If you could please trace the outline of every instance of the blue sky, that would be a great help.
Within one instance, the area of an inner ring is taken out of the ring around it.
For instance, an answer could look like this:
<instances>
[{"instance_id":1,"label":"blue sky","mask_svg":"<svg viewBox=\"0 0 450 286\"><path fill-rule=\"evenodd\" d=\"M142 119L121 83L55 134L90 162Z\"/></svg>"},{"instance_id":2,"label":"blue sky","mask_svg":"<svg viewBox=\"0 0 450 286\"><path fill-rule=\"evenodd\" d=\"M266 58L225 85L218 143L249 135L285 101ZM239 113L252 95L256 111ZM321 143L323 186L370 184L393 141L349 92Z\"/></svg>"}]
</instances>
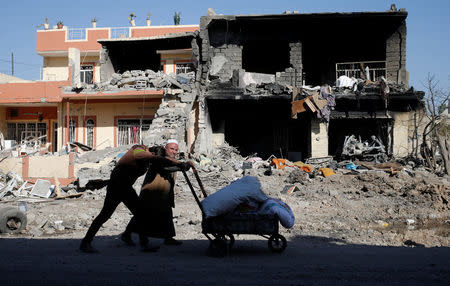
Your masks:
<instances>
[{"instance_id":1,"label":"blue sky","mask_svg":"<svg viewBox=\"0 0 450 286\"><path fill-rule=\"evenodd\" d=\"M3 28L0 33L0 72L11 74L11 53L14 53L14 75L21 78L34 80L39 78L42 65L42 59L36 52L36 26L42 23L47 16L53 26L60 20L69 27L76 28L90 27L90 20L95 17L98 21L98 27L114 27L129 26L127 17L132 11L136 16L136 25L145 25L146 13L151 13L152 25L173 25L173 14L177 11L181 12L181 24L198 24L201 16L206 15L207 10L210 6L219 14L274 14L289 10L297 10L301 13L381 11L388 10L391 4L395 3L398 8L404 8L408 11L407 26L408 30L407 41L407 68L410 73L410 84L419 90L424 90L424 83L428 73L434 75L439 82L440 87L448 92L450 88L450 0L435 0L431 1L419 0L386 1L382 0L343 0L337 1L323 0L305 1L271 0L245 1L241 0L201 1L156 1L132 0L128 1L98 0L59 1L49 0L19 0L9 1L3 0L0 9L0 23Z\"/></svg>"}]
</instances>

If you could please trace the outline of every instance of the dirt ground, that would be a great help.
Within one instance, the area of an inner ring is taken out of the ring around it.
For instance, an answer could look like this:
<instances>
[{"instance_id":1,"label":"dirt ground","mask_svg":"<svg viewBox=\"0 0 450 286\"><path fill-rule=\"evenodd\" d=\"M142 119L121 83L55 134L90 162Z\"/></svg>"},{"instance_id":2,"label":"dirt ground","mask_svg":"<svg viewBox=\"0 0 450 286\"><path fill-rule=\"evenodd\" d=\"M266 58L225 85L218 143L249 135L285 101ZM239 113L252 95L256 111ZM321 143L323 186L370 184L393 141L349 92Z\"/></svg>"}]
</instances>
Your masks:
<instances>
[{"instance_id":1,"label":"dirt ground","mask_svg":"<svg viewBox=\"0 0 450 286\"><path fill-rule=\"evenodd\" d=\"M141 253L138 249L124 246L118 238L131 217L130 212L121 204L111 219L103 226L93 244L101 253L89 256L78 251L79 242L102 206L105 190L86 191L81 198L27 202L28 226L23 233L15 235L1 234L0 248L3 254L0 268L5 274L0 280L8 282L23 269L28 275L18 280L24 285L35 279L62 282L68 274L71 279L61 284L127 284L131 281L135 284L196 285L210 284L231 285L244 282L248 285L287 285L360 284L371 285L390 284L443 285L450 277L450 267L448 263L450 256L450 185L448 177L439 177L426 171L400 172L392 176L388 172L371 170L358 173L340 169L335 175L325 178L320 175L312 176L289 167L283 170L273 170L269 176L264 169L246 169L242 175L258 176L265 194L281 199L292 208L296 219L294 227L290 229L279 228L289 243L283 254L270 253L266 239L255 235L239 235L233 248L227 257L221 259L208 256L209 242L201 232L201 213L181 173L177 177L174 219L178 238L184 242L183 246L173 247L163 245L161 240L151 238L151 244L161 246L161 250L154 254ZM199 172L207 192L211 193L228 184L237 173L231 170ZM285 185L295 185L299 189L290 195L281 193ZM0 205L17 205L17 201L9 201ZM134 184L138 191L142 177ZM45 256L44 265L35 265ZM198 192L194 177L189 174ZM50 271L55 266L59 273Z\"/></svg>"}]
</instances>

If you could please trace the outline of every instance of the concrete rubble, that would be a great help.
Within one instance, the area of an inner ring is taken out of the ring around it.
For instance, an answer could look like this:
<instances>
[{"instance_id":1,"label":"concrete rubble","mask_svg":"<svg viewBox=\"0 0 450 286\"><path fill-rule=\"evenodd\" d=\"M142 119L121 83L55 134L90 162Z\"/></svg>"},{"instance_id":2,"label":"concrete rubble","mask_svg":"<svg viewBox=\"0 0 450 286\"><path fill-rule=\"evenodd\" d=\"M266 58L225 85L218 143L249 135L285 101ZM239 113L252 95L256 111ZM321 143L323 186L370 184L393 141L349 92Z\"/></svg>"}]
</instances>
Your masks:
<instances>
[{"instance_id":1,"label":"concrete rubble","mask_svg":"<svg viewBox=\"0 0 450 286\"><path fill-rule=\"evenodd\" d=\"M352 159L359 158L365 158L363 159L371 158L378 162L382 161L383 162L387 160L387 156L386 152L385 147L379 138L373 135L371 136L371 140L362 142L360 137L357 139L355 135L350 135L345 138L343 145L342 155Z\"/></svg>"},{"instance_id":2,"label":"concrete rubble","mask_svg":"<svg viewBox=\"0 0 450 286\"><path fill-rule=\"evenodd\" d=\"M80 86L72 87L64 87L64 92L96 92L101 91L105 92L109 91L130 90L132 89L137 90L154 88L157 89L166 89L164 88L180 89L189 93L192 89L191 84L195 78L194 72L174 75L172 74L166 74L160 71L156 72L152 70L149 69L145 70L136 70L126 71L122 73L113 73L109 80L99 83L89 84L81 83Z\"/></svg>"},{"instance_id":3,"label":"concrete rubble","mask_svg":"<svg viewBox=\"0 0 450 286\"><path fill-rule=\"evenodd\" d=\"M325 160L310 165L313 171L307 172L295 166L278 169L271 164L270 160L252 156L242 157L237 149L225 143L209 155L196 152L191 158L195 163L208 195L227 185L232 181L246 175L258 176L265 191L269 196L280 198L291 206L296 216L296 225L289 231L281 230L286 237L300 235L323 236L342 239L349 243L362 243L378 245L404 245L410 240L418 245L433 246L450 246L450 226L447 222L450 218L450 181L427 171L422 165L412 161L396 162L402 167L396 172L391 173L392 168L377 168L374 162ZM78 199L28 201L28 226L22 235L34 237L71 237L83 235L101 207L106 191L104 186L117 159L127 149L123 147L100 151L87 152L77 158L76 164L93 164L92 168L82 168L77 172L78 183L68 187L61 187L68 191L82 192L83 196ZM175 221L178 236L182 239L202 238L200 231L201 216L183 176L178 173L176 185L176 196ZM101 233L116 235L122 232L130 217L129 211L121 205L117 213L104 226ZM325 178L318 169L329 166L336 174ZM1 202L14 205L22 198L9 195ZM4 178L17 178L12 174L1 174L2 182L7 183ZM346 168L349 161L357 165L355 169ZM133 186L139 191L142 178ZM294 190L289 193L283 192L286 186Z\"/></svg>"},{"instance_id":4,"label":"concrete rubble","mask_svg":"<svg viewBox=\"0 0 450 286\"><path fill-rule=\"evenodd\" d=\"M219 47L214 52L206 39L202 44L202 55L197 76L193 73L170 75L150 70L132 70L114 74L105 82L65 88L64 93L75 92L79 93L116 92L127 90L164 89L164 97L156 112L149 130L144 135L143 143L147 145L162 145L170 138L178 139L183 158L194 161L208 195L245 175L258 176L265 194L282 199L293 209L298 222L292 230L282 230L287 238L293 238L302 235L335 238L348 243L380 245L407 245L444 246L450 246L450 182L448 177L442 177L425 168L420 160L407 159L399 161L387 161L386 148L378 137L373 136L371 142L361 140L357 134L347 136L343 144L342 154L346 160L338 162L333 157L313 158L304 162L286 162L284 168L278 168L273 162L274 156L260 158L255 154L243 157L237 148L225 142L212 150L206 150L200 146L202 141L209 140L205 130L206 118L198 118L199 130L192 149L187 151L186 132L189 127L189 117L195 103L204 108L207 95L228 98L242 98L283 97L293 101L292 117L307 110L327 123L338 97L356 96L357 100L367 95L379 95L387 102L391 94L415 91L402 84L395 84L383 78L375 82L360 78L340 78L336 85L306 86L296 78L299 63L293 62L293 66L275 74L251 73L244 70L232 60L242 53L242 47L230 44L226 48ZM120 157L130 146L88 152L75 156L76 182L59 188L63 195L82 194L81 198L76 199L41 201L29 201L29 226L23 235L35 237L46 236L81 237L101 208L111 171ZM181 239L202 239L200 225L201 215L183 176L178 174L176 184L176 206L174 214L178 235ZM20 198L31 198L31 188L16 174L0 174L0 198L3 203L15 204ZM131 216L128 210L120 206L117 213L103 226L102 235L117 235L123 231ZM300 43L291 43L291 53L300 53L302 49ZM140 177L133 187L139 192L144 177ZM325 177L325 168L334 174ZM212 18L215 13L211 10L207 12ZM55 198L54 192L49 198Z\"/></svg>"}]
</instances>

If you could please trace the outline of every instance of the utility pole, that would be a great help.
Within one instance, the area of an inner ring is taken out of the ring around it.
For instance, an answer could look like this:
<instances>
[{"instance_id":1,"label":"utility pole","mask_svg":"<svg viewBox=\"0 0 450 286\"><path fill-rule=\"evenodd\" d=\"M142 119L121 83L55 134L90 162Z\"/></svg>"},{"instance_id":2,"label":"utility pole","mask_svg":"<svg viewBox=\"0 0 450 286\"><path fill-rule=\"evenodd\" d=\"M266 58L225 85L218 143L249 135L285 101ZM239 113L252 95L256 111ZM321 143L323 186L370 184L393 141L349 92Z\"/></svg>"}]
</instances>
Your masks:
<instances>
[{"instance_id":1,"label":"utility pole","mask_svg":"<svg viewBox=\"0 0 450 286\"><path fill-rule=\"evenodd\" d=\"M14 59L13 52L11 52L11 73L13 77L14 75Z\"/></svg>"}]
</instances>

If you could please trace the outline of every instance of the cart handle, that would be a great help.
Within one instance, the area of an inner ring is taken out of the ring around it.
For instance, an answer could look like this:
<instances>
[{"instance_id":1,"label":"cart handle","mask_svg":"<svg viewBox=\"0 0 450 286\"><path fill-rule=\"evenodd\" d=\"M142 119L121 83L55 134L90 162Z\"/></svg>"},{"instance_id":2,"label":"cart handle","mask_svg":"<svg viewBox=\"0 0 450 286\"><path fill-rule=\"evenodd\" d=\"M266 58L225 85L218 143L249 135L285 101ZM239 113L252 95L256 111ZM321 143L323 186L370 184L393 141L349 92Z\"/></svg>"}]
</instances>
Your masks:
<instances>
[{"instance_id":1,"label":"cart handle","mask_svg":"<svg viewBox=\"0 0 450 286\"><path fill-rule=\"evenodd\" d=\"M183 169L181 170L192 193L202 213L202 216L204 216L204 213L203 208L199 199L192 185L188 176L187 175L185 170ZM194 171L195 170L196 177L199 183L199 186L201 183L200 179L197 174L195 168L192 167ZM202 191L203 192L204 192L203 188Z\"/></svg>"},{"instance_id":2,"label":"cart handle","mask_svg":"<svg viewBox=\"0 0 450 286\"><path fill-rule=\"evenodd\" d=\"M207 194L201 181L197 171L195 167L192 166L192 170L195 176L201 190L204 197L205 199L207 196Z\"/></svg>"}]
</instances>

